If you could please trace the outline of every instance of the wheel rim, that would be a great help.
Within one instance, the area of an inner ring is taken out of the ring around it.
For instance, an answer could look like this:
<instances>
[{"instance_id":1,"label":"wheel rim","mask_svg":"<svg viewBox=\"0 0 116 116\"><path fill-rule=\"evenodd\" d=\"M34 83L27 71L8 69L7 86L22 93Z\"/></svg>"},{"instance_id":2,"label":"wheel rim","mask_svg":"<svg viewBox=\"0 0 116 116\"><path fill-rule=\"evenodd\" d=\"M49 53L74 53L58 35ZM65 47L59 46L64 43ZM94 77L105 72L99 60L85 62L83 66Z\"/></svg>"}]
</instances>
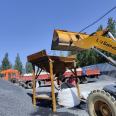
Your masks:
<instances>
[{"instance_id":1,"label":"wheel rim","mask_svg":"<svg viewBox=\"0 0 116 116\"><path fill-rule=\"evenodd\" d=\"M96 116L112 116L112 112L110 108L105 102L101 101L96 101L94 107Z\"/></svg>"}]
</instances>

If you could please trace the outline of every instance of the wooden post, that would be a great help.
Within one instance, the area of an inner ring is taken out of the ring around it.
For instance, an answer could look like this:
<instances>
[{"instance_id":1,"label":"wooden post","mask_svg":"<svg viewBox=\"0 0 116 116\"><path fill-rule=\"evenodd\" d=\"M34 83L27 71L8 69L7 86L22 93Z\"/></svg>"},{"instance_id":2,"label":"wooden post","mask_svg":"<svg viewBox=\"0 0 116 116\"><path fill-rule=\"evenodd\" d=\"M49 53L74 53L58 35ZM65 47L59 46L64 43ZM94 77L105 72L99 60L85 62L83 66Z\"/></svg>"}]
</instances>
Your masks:
<instances>
[{"instance_id":1,"label":"wooden post","mask_svg":"<svg viewBox=\"0 0 116 116\"><path fill-rule=\"evenodd\" d=\"M33 64L33 106L36 107L36 94L35 81L35 66Z\"/></svg>"},{"instance_id":2,"label":"wooden post","mask_svg":"<svg viewBox=\"0 0 116 116\"><path fill-rule=\"evenodd\" d=\"M80 89L78 81L77 77L78 79L76 69L76 62L74 60L74 70L76 78L76 84L77 90L77 94L79 97L80 99Z\"/></svg>"},{"instance_id":3,"label":"wooden post","mask_svg":"<svg viewBox=\"0 0 116 116\"><path fill-rule=\"evenodd\" d=\"M55 92L54 87L53 74L53 62L50 58L49 61L50 73L51 85L52 99L53 112L56 112L56 105Z\"/></svg>"}]
</instances>

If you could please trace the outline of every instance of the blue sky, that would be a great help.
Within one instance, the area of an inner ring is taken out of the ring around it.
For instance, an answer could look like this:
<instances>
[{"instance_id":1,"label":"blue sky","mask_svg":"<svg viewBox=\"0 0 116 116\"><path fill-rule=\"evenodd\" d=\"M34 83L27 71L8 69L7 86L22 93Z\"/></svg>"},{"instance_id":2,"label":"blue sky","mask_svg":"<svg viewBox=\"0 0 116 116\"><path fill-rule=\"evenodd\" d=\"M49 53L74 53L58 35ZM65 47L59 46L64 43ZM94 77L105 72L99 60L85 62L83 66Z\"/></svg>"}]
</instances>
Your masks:
<instances>
[{"instance_id":1,"label":"blue sky","mask_svg":"<svg viewBox=\"0 0 116 116\"><path fill-rule=\"evenodd\" d=\"M27 55L37 52L43 49L46 49L50 54L54 53L50 51L53 32L54 29L64 29L72 31L79 31L83 28L97 19L113 7L116 6L116 0L0 0L0 62L1 62L3 58L5 53L8 52L9 54L9 59L13 65L17 52L20 56L23 63L25 63ZM90 33L94 32L99 25L101 24L105 26L107 22L108 17L113 17L116 21L116 10L112 12L103 19L101 21L85 31L85 32Z\"/></svg>"}]
</instances>

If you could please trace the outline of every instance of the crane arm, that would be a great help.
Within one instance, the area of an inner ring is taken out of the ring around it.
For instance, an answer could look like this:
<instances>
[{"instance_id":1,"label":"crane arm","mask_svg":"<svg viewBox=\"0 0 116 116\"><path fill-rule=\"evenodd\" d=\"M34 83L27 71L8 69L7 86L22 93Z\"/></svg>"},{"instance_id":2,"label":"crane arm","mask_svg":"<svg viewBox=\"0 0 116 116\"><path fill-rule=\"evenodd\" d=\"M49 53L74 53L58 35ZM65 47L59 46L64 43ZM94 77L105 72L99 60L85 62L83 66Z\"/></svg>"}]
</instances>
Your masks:
<instances>
[{"instance_id":1,"label":"crane arm","mask_svg":"<svg viewBox=\"0 0 116 116\"><path fill-rule=\"evenodd\" d=\"M115 42L112 40L108 38L101 36L97 36L99 35L95 36L97 35L93 36L89 36L88 38L84 39L83 39L79 41L78 40L73 42L74 45L83 49L89 49L94 47L99 48L108 52L113 53L111 54L116 54L116 42Z\"/></svg>"},{"instance_id":2,"label":"crane arm","mask_svg":"<svg viewBox=\"0 0 116 116\"><path fill-rule=\"evenodd\" d=\"M53 49L58 50L68 50L66 51L72 50L76 50L89 49L94 47L99 48L106 51L111 53L115 55L116 55L116 40L115 42L112 38L108 37L105 37L104 34L106 33L106 29L105 31L99 31L95 33L90 35L83 33L70 32L61 30L55 30L54 32L52 44L52 49L55 50Z\"/></svg>"}]
</instances>

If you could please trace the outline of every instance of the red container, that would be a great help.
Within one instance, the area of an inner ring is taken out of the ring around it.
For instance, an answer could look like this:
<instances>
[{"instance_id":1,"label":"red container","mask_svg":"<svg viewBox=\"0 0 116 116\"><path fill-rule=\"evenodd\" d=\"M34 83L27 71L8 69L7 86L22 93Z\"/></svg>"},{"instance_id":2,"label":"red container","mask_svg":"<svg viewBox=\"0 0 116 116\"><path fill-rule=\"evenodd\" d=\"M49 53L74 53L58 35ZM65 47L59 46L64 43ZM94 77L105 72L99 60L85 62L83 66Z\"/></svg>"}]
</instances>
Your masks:
<instances>
[{"instance_id":1,"label":"red container","mask_svg":"<svg viewBox=\"0 0 116 116\"><path fill-rule=\"evenodd\" d=\"M87 69L86 72L87 77L88 76L95 75L99 75L100 74L100 70L96 68L97 69Z\"/></svg>"}]
</instances>

